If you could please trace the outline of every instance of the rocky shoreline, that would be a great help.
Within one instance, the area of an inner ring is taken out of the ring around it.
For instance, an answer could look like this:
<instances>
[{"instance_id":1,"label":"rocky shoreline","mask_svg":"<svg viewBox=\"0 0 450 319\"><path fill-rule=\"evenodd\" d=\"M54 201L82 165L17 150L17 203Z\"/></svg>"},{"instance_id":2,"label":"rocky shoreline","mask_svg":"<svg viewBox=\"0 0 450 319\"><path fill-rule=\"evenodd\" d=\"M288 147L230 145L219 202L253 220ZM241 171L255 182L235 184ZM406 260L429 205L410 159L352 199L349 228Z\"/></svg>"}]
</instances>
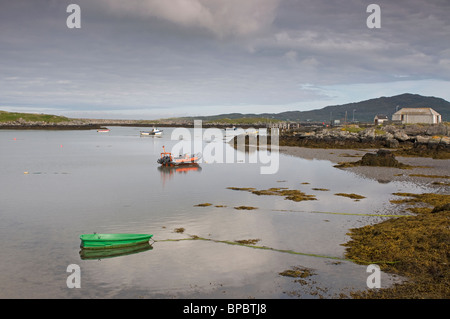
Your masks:
<instances>
[{"instance_id":1,"label":"rocky shoreline","mask_svg":"<svg viewBox=\"0 0 450 319\"><path fill-rule=\"evenodd\" d=\"M374 179L381 183L388 183L394 181L403 181L436 189L429 193L416 194L408 193L393 193L402 198L391 203L399 205L397 209L412 213L408 218L390 218L379 223L349 230L350 241L344 244L346 248L346 257L355 260L375 260L388 261L377 263L383 271L401 276L407 280L387 288L350 292L349 296L343 294L341 298L364 299L446 299L450 296L449 282L450 274L448 266L449 258L448 252L450 201L449 189L450 183L449 169L450 159L438 159L421 156L393 156L395 150L381 149L368 149L342 146L338 148L327 148L288 146L280 146L280 152L305 159L331 161L339 169L346 170L366 178ZM432 153L440 146L441 154L448 153L448 134L439 136L428 136L417 135L406 140L410 149L419 148L424 151L418 154ZM365 165L365 159L378 159L385 156L390 167Z\"/></svg>"},{"instance_id":2,"label":"rocky shoreline","mask_svg":"<svg viewBox=\"0 0 450 319\"><path fill-rule=\"evenodd\" d=\"M48 123L43 125L39 124L39 125L34 124L24 125L0 125L0 129L17 130L90 130L103 128L103 125L91 124L62 124L64 125L58 124Z\"/></svg>"},{"instance_id":3,"label":"rocky shoreline","mask_svg":"<svg viewBox=\"0 0 450 319\"><path fill-rule=\"evenodd\" d=\"M371 126L365 128L357 126L350 126L338 128L322 128L310 130L299 130L280 135L280 146L298 146L312 148L337 149L378 148L401 149L404 155L412 155L427 156L435 158L450 158L450 126L445 124L437 125L390 125L377 127Z\"/></svg>"},{"instance_id":4,"label":"rocky shoreline","mask_svg":"<svg viewBox=\"0 0 450 319\"><path fill-rule=\"evenodd\" d=\"M0 129L30 130L83 130L98 129L104 126L100 123L93 122L81 120L75 120L54 122L50 121L28 121L21 119L13 121L0 122Z\"/></svg>"}]
</instances>

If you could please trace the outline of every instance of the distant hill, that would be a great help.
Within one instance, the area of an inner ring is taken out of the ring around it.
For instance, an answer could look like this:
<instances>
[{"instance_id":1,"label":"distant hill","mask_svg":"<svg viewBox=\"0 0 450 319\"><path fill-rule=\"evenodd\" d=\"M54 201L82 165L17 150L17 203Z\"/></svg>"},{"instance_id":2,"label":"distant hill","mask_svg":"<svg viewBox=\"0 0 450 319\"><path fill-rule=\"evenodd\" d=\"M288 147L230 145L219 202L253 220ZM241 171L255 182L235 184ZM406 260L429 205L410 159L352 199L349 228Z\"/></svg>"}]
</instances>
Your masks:
<instances>
[{"instance_id":1,"label":"distant hill","mask_svg":"<svg viewBox=\"0 0 450 319\"><path fill-rule=\"evenodd\" d=\"M450 121L450 103L442 98L421 96L421 95L405 93L397 96L376 98L363 101L339 105L328 106L321 109L306 111L291 111L279 113L246 114L234 113L200 117L189 117L183 119L200 119L204 121L213 121L223 119L262 118L286 121L305 122L309 121L314 122L328 122L331 120L338 120L352 122L354 116L354 121L365 122L373 122L374 118L377 114L382 114L387 115L390 120L395 111L404 107L412 108L417 107L430 107L442 115L443 121Z\"/></svg>"},{"instance_id":2,"label":"distant hill","mask_svg":"<svg viewBox=\"0 0 450 319\"><path fill-rule=\"evenodd\" d=\"M12 122L16 121L27 122L35 122L56 123L67 122L71 120L66 117L46 114L24 113L0 111L0 123L5 122Z\"/></svg>"},{"instance_id":3,"label":"distant hill","mask_svg":"<svg viewBox=\"0 0 450 319\"><path fill-rule=\"evenodd\" d=\"M305 111L291 111L279 113L246 114L238 113L221 114L212 116L188 117L165 119L152 121L132 120L106 120L84 119L73 119L62 116L43 114L20 113L0 111L0 126L13 122L17 126L24 125L30 123L38 125L42 124L63 125L135 125L148 126L157 124L160 125L171 125L176 124L183 125L196 119L225 125L233 124L240 125L251 125L269 122L289 121L298 122L330 122L330 120L339 120L343 123L346 119L348 123L353 121L373 123L374 117L378 114L382 114L387 115L390 120L395 111L404 107L414 108L415 107L430 107L442 115L443 121L450 122L450 103L442 98L421 96L421 95L405 93L400 95L389 97L383 97L357 102L340 105L334 105L315 110Z\"/></svg>"}]
</instances>

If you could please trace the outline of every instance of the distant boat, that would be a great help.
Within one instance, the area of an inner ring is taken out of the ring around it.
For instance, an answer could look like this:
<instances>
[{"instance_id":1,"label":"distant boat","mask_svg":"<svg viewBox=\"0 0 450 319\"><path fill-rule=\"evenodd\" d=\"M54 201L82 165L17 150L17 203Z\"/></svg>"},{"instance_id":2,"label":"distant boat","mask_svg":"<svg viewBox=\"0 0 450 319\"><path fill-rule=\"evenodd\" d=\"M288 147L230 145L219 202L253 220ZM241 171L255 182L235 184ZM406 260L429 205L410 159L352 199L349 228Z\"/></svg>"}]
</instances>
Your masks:
<instances>
[{"instance_id":1,"label":"distant boat","mask_svg":"<svg viewBox=\"0 0 450 319\"><path fill-rule=\"evenodd\" d=\"M80 236L81 242L80 247L86 249L96 249L115 248L131 246L136 245L143 244L147 242L151 239L153 235L149 234L133 234L121 233L99 234L96 233L92 234L84 234Z\"/></svg>"},{"instance_id":2,"label":"distant boat","mask_svg":"<svg viewBox=\"0 0 450 319\"><path fill-rule=\"evenodd\" d=\"M98 129L97 132L102 133L109 132L110 130L106 128L107 129Z\"/></svg>"},{"instance_id":3,"label":"distant boat","mask_svg":"<svg viewBox=\"0 0 450 319\"><path fill-rule=\"evenodd\" d=\"M163 151L160 156L160 158L156 162L164 166L174 166L191 164L197 164L201 157L200 153L192 155L187 154L181 155L177 157L173 156L170 152L166 152L164 145L163 147Z\"/></svg>"},{"instance_id":4,"label":"distant boat","mask_svg":"<svg viewBox=\"0 0 450 319\"><path fill-rule=\"evenodd\" d=\"M150 131L141 131L140 134L142 136L161 135L162 135L162 132L164 131L154 128Z\"/></svg>"},{"instance_id":5,"label":"distant boat","mask_svg":"<svg viewBox=\"0 0 450 319\"><path fill-rule=\"evenodd\" d=\"M239 131L235 126L230 127L232 128L225 128L225 136L223 138L225 141L227 138L231 138L236 136L242 133L240 129Z\"/></svg>"}]
</instances>

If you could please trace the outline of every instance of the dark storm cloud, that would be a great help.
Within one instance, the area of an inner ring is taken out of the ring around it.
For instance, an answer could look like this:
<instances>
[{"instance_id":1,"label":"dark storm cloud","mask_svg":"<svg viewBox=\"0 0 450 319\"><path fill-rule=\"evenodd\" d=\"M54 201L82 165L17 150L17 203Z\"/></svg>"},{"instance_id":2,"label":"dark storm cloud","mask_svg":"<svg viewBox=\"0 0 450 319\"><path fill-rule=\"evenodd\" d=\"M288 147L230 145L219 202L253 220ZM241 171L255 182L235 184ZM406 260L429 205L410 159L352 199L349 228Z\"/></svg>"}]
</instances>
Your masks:
<instances>
[{"instance_id":1,"label":"dark storm cloud","mask_svg":"<svg viewBox=\"0 0 450 319\"><path fill-rule=\"evenodd\" d=\"M351 0L347 1L305 0L174 0L168 1L144 0L53 1L36 0L32 1L0 1L0 109L24 107L60 111L95 112L128 114L132 117L143 114L152 117L181 114L210 114L237 111L248 112L293 110L302 106L339 103L339 98L358 100L361 92L372 92L387 95L406 92L418 88L437 96L448 98L442 88L448 87L450 79L450 6L448 1L374 1ZM72 1L81 6L81 29L68 29L66 25L67 7ZM373 2L381 6L381 29L368 29L366 23L368 5Z\"/></svg>"}]
</instances>

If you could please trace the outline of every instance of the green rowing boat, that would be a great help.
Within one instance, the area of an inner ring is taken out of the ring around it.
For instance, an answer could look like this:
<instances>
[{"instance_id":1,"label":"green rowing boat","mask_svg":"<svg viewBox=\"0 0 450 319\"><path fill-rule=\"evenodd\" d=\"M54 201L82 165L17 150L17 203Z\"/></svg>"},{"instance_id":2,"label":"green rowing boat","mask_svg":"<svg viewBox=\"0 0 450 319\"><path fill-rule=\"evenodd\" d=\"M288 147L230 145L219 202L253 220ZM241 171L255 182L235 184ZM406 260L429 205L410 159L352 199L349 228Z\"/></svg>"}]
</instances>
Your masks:
<instances>
[{"instance_id":1,"label":"green rowing boat","mask_svg":"<svg viewBox=\"0 0 450 319\"><path fill-rule=\"evenodd\" d=\"M109 234L84 234L80 236L81 242L80 247L86 249L99 249L112 248L123 247L141 244L147 242L151 239L153 235L149 234L129 234L125 233Z\"/></svg>"}]
</instances>

